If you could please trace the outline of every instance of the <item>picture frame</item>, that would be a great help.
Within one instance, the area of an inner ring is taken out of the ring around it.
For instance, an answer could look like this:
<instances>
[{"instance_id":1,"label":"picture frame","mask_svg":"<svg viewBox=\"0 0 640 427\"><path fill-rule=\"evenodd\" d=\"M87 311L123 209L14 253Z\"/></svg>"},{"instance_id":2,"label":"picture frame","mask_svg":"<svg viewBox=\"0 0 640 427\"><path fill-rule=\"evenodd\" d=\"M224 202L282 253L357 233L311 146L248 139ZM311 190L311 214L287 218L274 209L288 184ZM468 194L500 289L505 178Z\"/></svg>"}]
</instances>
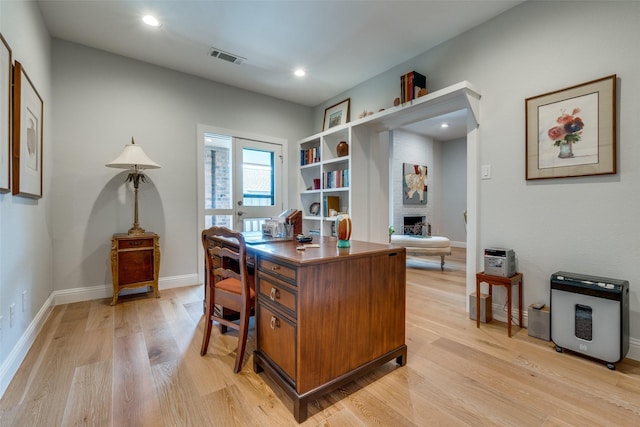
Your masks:
<instances>
[{"instance_id":1,"label":"picture frame","mask_svg":"<svg viewBox=\"0 0 640 427\"><path fill-rule=\"evenodd\" d=\"M403 191L403 205L426 205L428 196L428 168L426 165L403 163L402 179Z\"/></svg>"},{"instance_id":2,"label":"picture frame","mask_svg":"<svg viewBox=\"0 0 640 427\"><path fill-rule=\"evenodd\" d=\"M43 134L43 101L20 62L15 61L14 69L13 116L13 177L12 194L37 199L42 197Z\"/></svg>"},{"instance_id":3,"label":"picture frame","mask_svg":"<svg viewBox=\"0 0 640 427\"><path fill-rule=\"evenodd\" d=\"M341 125L346 123L350 121L350 98L348 98L332 106L325 109L325 112L323 126L323 130L327 130L335 126Z\"/></svg>"},{"instance_id":4,"label":"picture frame","mask_svg":"<svg viewBox=\"0 0 640 427\"><path fill-rule=\"evenodd\" d=\"M12 123L11 119L12 99L12 51L3 35L0 32L0 193L10 192L11 188L11 137Z\"/></svg>"},{"instance_id":5,"label":"picture frame","mask_svg":"<svg viewBox=\"0 0 640 427\"><path fill-rule=\"evenodd\" d=\"M526 159L526 180L547 179L612 174L617 173L616 147L616 91L617 75L605 77L559 90L525 99Z\"/></svg>"}]
</instances>

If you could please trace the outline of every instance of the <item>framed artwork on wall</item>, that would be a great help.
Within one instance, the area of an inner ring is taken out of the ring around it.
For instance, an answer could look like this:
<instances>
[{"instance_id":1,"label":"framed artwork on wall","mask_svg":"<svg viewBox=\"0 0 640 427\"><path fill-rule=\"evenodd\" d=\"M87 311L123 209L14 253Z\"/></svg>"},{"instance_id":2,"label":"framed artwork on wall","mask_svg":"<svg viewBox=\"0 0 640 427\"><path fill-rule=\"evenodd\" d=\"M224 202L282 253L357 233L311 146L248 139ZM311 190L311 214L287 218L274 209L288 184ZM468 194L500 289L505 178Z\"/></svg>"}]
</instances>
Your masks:
<instances>
[{"instance_id":1,"label":"framed artwork on wall","mask_svg":"<svg viewBox=\"0 0 640 427\"><path fill-rule=\"evenodd\" d=\"M13 194L33 198L42 198L43 133L43 101L20 62L15 61L14 71L13 118Z\"/></svg>"},{"instance_id":2,"label":"framed artwork on wall","mask_svg":"<svg viewBox=\"0 0 640 427\"><path fill-rule=\"evenodd\" d=\"M526 179L529 180L611 174L616 174L616 74L556 91L525 99L526 121Z\"/></svg>"},{"instance_id":3,"label":"framed artwork on wall","mask_svg":"<svg viewBox=\"0 0 640 427\"><path fill-rule=\"evenodd\" d=\"M403 185L403 204L408 205L427 205L427 181L428 179L427 166L405 163L403 163L403 175L402 179Z\"/></svg>"},{"instance_id":4,"label":"framed artwork on wall","mask_svg":"<svg viewBox=\"0 0 640 427\"><path fill-rule=\"evenodd\" d=\"M323 130L327 130L335 126L341 125L349 122L350 118L350 98L349 98L325 109L325 114L324 119Z\"/></svg>"},{"instance_id":5,"label":"framed artwork on wall","mask_svg":"<svg viewBox=\"0 0 640 427\"><path fill-rule=\"evenodd\" d=\"M12 52L5 38L0 33L0 192L6 192L10 191L10 187L11 129L11 97L12 75Z\"/></svg>"}]
</instances>

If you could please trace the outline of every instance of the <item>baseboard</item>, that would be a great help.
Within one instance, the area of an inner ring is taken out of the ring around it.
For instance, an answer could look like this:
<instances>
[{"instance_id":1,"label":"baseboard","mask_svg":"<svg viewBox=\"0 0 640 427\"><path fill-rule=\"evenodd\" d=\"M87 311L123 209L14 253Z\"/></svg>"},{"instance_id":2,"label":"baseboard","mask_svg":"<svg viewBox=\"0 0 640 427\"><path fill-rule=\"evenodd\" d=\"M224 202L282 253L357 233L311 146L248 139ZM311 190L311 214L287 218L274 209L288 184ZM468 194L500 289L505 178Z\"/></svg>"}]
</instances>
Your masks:
<instances>
[{"instance_id":1,"label":"baseboard","mask_svg":"<svg viewBox=\"0 0 640 427\"><path fill-rule=\"evenodd\" d=\"M8 356L0 366L0 399L11 381L50 314L54 306L58 305L97 299L111 298L113 294L112 285L104 285L55 291L50 295L32 321ZM159 279L159 290L195 285L199 283L197 274L168 277Z\"/></svg>"},{"instance_id":2,"label":"baseboard","mask_svg":"<svg viewBox=\"0 0 640 427\"><path fill-rule=\"evenodd\" d=\"M8 356L0 366L0 397L1 399L6 389L26 356L27 353L43 326L54 306L53 293L45 302L16 344Z\"/></svg>"},{"instance_id":3,"label":"baseboard","mask_svg":"<svg viewBox=\"0 0 640 427\"><path fill-rule=\"evenodd\" d=\"M640 361L640 339L630 338L629 341L629 350L626 356L626 358L632 359L636 361ZM504 306L500 304L492 304L492 315L493 319L506 323L507 319L507 314L504 310ZM523 320L524 328L528 328L528 312L523 310ZM518 314L518 310L514 308L512 311L512 316L517 322Z\"/></svg>"},{"instance_id":4,"label":"baseboard","mask_svg":"<svg viewBox=\"0 0 640 427\"><path fill-rule=\"evenodd\" d=\"M466 248L467 246L467 245L466 241L450 241L450 246L453 247L462 248Z\"/></svg>"},{"instance_id":5,"label":"baseboard","mask_svg":"<svg viewBox=\"0 0 640 427\"><path fill-rule=\"evenodd\" d=\"M111 298L113 294L112 284L63 290L54 292L55 301L55 305L59 305L96 299ZM169 289L194 285L199 283L197 274L186 275L160 278L158 284L160 291L164 289ZM133 289L121 291L121 294L141 292Z\"/></svg>"}]
</instances>

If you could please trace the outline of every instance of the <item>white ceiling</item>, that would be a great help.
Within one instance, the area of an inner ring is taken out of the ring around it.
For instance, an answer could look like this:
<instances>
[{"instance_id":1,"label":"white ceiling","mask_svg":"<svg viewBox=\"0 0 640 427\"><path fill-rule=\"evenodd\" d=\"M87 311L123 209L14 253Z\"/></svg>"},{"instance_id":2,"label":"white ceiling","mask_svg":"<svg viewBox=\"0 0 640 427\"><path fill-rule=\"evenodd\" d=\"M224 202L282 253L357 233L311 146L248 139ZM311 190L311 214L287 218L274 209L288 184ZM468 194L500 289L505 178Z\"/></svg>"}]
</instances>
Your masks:
<instances>
[{"instance_id":1,"label":"white ceiling","mask_svg":"<svg viewBox=\"0 0 640 427\"><path fill-rule=\"evenodd\" d=\"M525 0L413 0L360 1L334 0L259 1L169 0L142 1L132 0L37 0L45 22L52 37L58 38L299 104L313 107L484 22ZM409 130L441 140L459 138L466 134L466 115L459 114L446 118L451 127L445 131L439 127L442 120L431 120L415 125ZM208 53L212 46L247 59L239 65L210 57ZM141 23L143 14L154 14L161 23L161 27L153 28ZM296 67L306 68L307 76L301 79L292 76Z\"/></svg>"},{"instance_id":2,"label":"white ceiling","mask_svg":"<svg viewBox=\"0 0 640 427\"><path fill-rule=\"evenodd\" d=\"M408 1L400 0L372 1L298 0L294 1L212 1L162 0L158 1L52 0L38 0L46 26L53 37L77 43L285 100L314 107L356 85L422 53L437 45L482 23L522 2L522 0L439 0ZM245 62L238 65L208 56L211 46L246 58ZM153 28L141 23L142 14L153 13L163 25L159 28ZM306 68L307 76L301 80L293 76L293 70L298 67Z\"/></svg>"}]
</instances>

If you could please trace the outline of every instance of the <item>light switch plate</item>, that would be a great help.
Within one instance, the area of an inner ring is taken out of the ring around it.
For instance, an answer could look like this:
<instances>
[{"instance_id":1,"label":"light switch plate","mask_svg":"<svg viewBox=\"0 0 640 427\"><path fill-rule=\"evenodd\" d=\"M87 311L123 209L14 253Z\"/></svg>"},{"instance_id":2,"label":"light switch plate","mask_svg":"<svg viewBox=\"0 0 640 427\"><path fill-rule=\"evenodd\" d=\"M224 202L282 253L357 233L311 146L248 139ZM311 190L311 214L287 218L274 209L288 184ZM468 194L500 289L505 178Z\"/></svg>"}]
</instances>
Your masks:
<instances>
[{"instance_id":1,"label":"light switch plate","mask_svg":"<svg viewBox=\"0 0 640 427\"><path fill-rule=\"evenodd\" d=\"M482 165L481 168L481 179L485 180L486 179L491 179L491 165Z\"/></svg>"}]
</instances>

